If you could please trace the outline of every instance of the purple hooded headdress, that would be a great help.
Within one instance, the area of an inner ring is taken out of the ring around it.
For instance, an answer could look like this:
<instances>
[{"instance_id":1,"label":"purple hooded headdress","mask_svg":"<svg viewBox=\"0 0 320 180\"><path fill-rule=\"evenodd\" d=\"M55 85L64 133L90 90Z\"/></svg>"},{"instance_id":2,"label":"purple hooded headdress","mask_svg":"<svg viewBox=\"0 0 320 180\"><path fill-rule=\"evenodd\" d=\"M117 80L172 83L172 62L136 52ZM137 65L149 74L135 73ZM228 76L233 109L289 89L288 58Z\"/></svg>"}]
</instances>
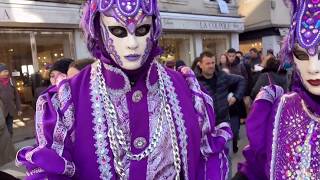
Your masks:
<instances>
[{"instance_id":1,"label":"purple hooded headdress","mask_svg":"<svg viewBox=\"0 0 320 180\"><path fill-rule=\"evenodd\" d=\"M292 63L293 59L292 54L292 50L296 42L303 48L305 48L310 56L313 56L317 54L318 49L320 41L320 0L286 0L284 1L291 9L291 24L289 33L284 41L284 45L282 49L282 60L285 62Z\"/></svg>"},{"instance_id":2,"label":"purple hooded headdress","mask_svg":"<svg viewBox=\"0 0 320 180\"><path fill-rule=\"evenodd\" d=\"M152 45L149 56L148 61L161 53L161 51L158 45L158 40L161 34L162 30L161 22L160 17L160 13L157 4L157 0L87 0L83 9L83 14L80 26L83 30L86 37L88 50L95 57L105 62L106 63L116 65L112 60L111 56L107 51L102 39L100 24L100 17L99 19L101 13L108 16L112 16L127 27L129 31L133 31L137 24L141 15L152 16L153 18L153 30L151 35L151 39Z\"/></svg>"}]
</instances>

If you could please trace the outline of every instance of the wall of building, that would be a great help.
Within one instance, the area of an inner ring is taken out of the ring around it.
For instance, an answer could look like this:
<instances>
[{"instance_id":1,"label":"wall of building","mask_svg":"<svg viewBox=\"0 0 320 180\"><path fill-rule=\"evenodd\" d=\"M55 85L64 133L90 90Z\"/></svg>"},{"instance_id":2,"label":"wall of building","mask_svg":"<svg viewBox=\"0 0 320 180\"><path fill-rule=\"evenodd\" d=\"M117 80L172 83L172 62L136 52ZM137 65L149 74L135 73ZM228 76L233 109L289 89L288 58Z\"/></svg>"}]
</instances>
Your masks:
<instances>
[{"instance_id":1,"label":"wall of building","mask_svg":"<svg viewBox=\"0 0 320 180\"><path fill-rule=\"evenodd\" d=\"M90 58L92 57L87 48L83 35L82 31L79 29L78 29L74 31L74 35L75 45L76 57L74 58L79 59Z\"/></svg>"},{"instance_id":2,"label":"wall of building","mask_svg":"<svg viewBox=\"0 0 320 180\"><path fill-rule=\"evenodd\" d=\"M237 0L223 0L227 2L229 9L230 13L226 14L221 14L219 8L217 0L158 0L158 1L161 11L170 12L175 12L191 14L215 15L234 16L238 16L236 1ZM38 0L36 1L49 2L64 3L77 4L81 4L85 2L87 0Z\"/></svg>"},{"instance_id":3,"label":"wall of building","mask_svg":"<svg viewBox=\"0 0 320 180\"><path fill-rule=\"evenodd\" d=\"M283 0L238 0L239 10L238 8L239 15L244 17L245 19L245 31L250 31L254 30L267 28L272 27L288 27L290 23L290 17L289 8L285 6Z\"/></svg>"},{"instance_id":4,"label":"wall of building","mask_svg":"<svg viewBox=\"0 0 320 180\"><path fill-rule=\"evenodd\" d=\"M70 4L57 3L41 2L25 0L10 0L10 4L5 0L0 0L0 27L19 27L42 28L78 28L80 20L80 5Z\"/></svg>"},{"instance_id":5,"label":"wall of building","mask_svg":"<svg viewBox=\"0 0 320 180\"><path fill-rule=\"evenodd\" d=\"M266 37L262 37L262 43L263 49L263 53L266 54L268 49L273 49L276 55L280 50L280 45L281 37L279 36L264 36Z\"/></svg>"},{"instance_id":6,"label":"wall of building","mask_svg":"<svg viewBox=\"0 0 320 180\"><path fill-rule=\"evenodd\" d=\"M249 31L261 28L265 28L271 25L271 1L269 0L238 0L239 10L238 8L239 15L244 17L245 21L245 31Z\"/></svg>"},{"instance_id":7,"label":"wall of building","mask_svg":"<svg viewBox=\"0 0 320 180\"><path fill-rule=\"evenodd\" d=\"M236 4L234 0L230 1L230 3L227 3L229 8L229 14L221 14L220 11L217 1L203 0L158 0L160 7L161 11L170 12L175 12L191 14L215 15L232 16L238 16L237 8Z\"/></svg>"},{"instance_id":8,"label":"wall of building","mask_svg":"<svg viewBox=\"0 0 320 180\"><path fill-rule=\"evenodd\" d=\"M271 17L271 21L273 25L273 27L289 27L290 23L290 9L284 4L283 0L272 0Z\"/></svg>"}]
</instances>

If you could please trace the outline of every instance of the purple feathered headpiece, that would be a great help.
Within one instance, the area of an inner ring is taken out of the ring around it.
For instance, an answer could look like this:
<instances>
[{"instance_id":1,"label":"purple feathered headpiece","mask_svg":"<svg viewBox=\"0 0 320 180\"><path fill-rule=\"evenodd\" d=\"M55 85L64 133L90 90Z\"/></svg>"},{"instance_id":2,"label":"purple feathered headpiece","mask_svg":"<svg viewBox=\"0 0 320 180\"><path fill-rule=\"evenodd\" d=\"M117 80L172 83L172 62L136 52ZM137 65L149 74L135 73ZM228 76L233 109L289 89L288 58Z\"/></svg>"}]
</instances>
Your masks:
<instances>
[{"instance_id":1,"label":"purple feathered headpiece","mask_svg":"<svg viewBox=\"0 0 320 180\"><path fill-rule=\"evenodd\" d=\"M110 16L110 15L114 17L119 21L128 27L129 30L134 29L141 17L140 15L153 16L153 21L152 42L155 44L152 46L157 46L157 41L161 35L162 29L160 17L160 12L157 5L157 0L87 0L87 1L83 9L83 14L80 26L83 30L85 34L87 41L88 48L92 55L97 58L104 60L111 59L106 51L102 40L100 28L99 17L101 13Z\"/></svg>"},{"instance_id":2,"label":"purple feathered headpiece","mask_svg":"<svg viewBox=\"0 0 320 180\"><path fill-rule=\"evenodd\" d=\"M309 55L313 56L316 55L320 41L320 0L287 0L283 1L291 8L291 16L292 16L290 29L289 33L284 41L285 45L282 50L282 55L284 55L283 60L286 61L292 62L292 50L295 43L298 43L301 47L306 49Z\"/></svg>"}]
</instances>

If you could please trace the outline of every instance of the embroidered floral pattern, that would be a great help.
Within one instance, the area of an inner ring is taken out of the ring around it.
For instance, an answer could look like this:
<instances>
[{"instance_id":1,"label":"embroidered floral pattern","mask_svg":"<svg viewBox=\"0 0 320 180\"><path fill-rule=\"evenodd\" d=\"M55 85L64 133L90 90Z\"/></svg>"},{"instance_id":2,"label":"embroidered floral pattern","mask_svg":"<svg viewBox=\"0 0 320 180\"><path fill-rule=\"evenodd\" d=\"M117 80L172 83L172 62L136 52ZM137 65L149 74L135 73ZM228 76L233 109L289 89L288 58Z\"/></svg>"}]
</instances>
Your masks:
<instances>
[{"instance_id":1,"label":"embroidered floral pattern","mask_svg":"<svg viewBox=\"0 0 320 180\"><path fill-rule=\"evenodd\" d=\"M66 107L67 102L69 102L71 98L71 91L69 83L65 83L61 84L61 85L58 90L58 99L60 103L60 108L61 110Z\"/></svg>"},{"instance_id":2,"label":"embroidered floral pattern","mask_svg":"<svg viewBox=\"0 0 320 180\"><path fill-rule=\"evenodd\" d=\"M64 142L68 132L72 127L74 123L74 106L72 103L65 112L62 118L58 117L54 131L53 141L52 148L54 150L61 156L63 152L64 148Z\"/></svg>"},{"instance_id":3,"label":"embroidered floral pattern","mask_svg":"<svg viewBox=\"0 0 320 180\"><path fill-rule=\"evenodd\" d=\"M25 157L29 162L33 163L32 158L33 154L39 150L47 145L47 141L44 135L43 122L43 118L45 105L47 102L45 99L45 95L40 95L42 96L39 96L36 107L36 113L35 117L36 125L36 134L38 142L38 146L32 150L26 153Z\"/></svg>"},{"instance_id":4,"label":"embroidered floral pattern","mask_svg":"<svg viewBox=\"0 0 320 180\"><path fill-rule=\"evenodd\" d=\"M106 87L108 92L110 95L109 97L113 104L117 113L119 124L121 125L121 128L126 138L127 143L129 144L131 137L129 119L129 113L126 95L131 89L130 84L130 82L127 76L119 69L113 67L109 65L104 65L104 66L108 72L109 71L119 75L124 78L124 84L123 88L118 89L114 89L109 86ZM120 152L120 158L124 166L124 170L126 171L126 174L129 174L130 160L126 157L124 152Z\"/></svg>"},{"instance_id":5,"label":"embroidered floral pattern","mask_svg":"<svg viewBox=\"0 0 320 180\"><path fill-rule=\"evenodd\" d=\"M171 143L172 143L169 133L163 133L160 139L158 146L151 154L148 159L147 175L147 179L159 180L166 179L174 179L175 175L176 175L175 170L173 164L173 156ZM156 127L157 123L157 119L160 117L161 107L158 105L162 103L161 102L160 94L158 89L160 84L157 82L151 85L150 82L150 71L156 64L154 63L149 70L146 82L148 90L148 94L147 96L148 102L149 120L150 118L149 127L149 132L155 132ZM169 132L169 126L166 120L164 122L162 132ZM152 142L151 136L148 142Z\"/></svg>"},{"instance_id":6,"label":"embroidered floral pattern","mask_svg":"<svg viewBox=\"0 0 320 180\"><path fill-rule=\"evenodd\" d=\"M187 156L188 158L187 151L187 143L188 135L187 137L185 122L183 118L183 114L181 112L181 108L179 104L180 103L175 92L175 89L170 77L162 66L157 62L156 62L158 70L162 73L163 77L163 79L168 96L170 105L171 105L172 110L175 121L176 126L179 133L179 145L181 149L181 153L184 173L183 172L184 178L186 180L188 180L189 176L188 175L188 163Z\"/></svg>"},{"instance_id":7,"label":"embroidered floral pattern","mask_svg":"<svg viewBox=\"0 0 320 180\"><path fill-rule=\"evenodd\" d=\"M66 176L72 177L75 173L75 166L73 162L68 161L64 159L65 163L65 168L63 174L68 175Z\"/></svg>"},{"instance_id":8,"label":"embroidered floral pattern","mask_svg":"<svg viewBox=\"0 0 320 180\"><path fill-rule=\"evenodd\" d=\"M70 101L71 97L71 91L70 87L68 83L65 83L59 88L57 96L52 97L53 101L58 101L60 105L59 109L63 111L66 107L67 108L63 113L62 111L62 116L61 118L58 112L57 115L57 121L54 129L53 138L53 142L51 148L54 150L61 156L63 152L64 148L64 142L68 132L72 127L74 123L75 118L74 117L74 106L71 102L67 107L67 103ZM54 99L58 98L58 100Z\"/></svg>"},{"instance_id":9,"label":"embroidered floral pattern","mask_svg":"<svg viewBox=\"0 0 320 180\"><path fill-rule=\"evenodd\" d=\"M262 88L261 89L256 98L255 101L261 99L267 100L268 101L272 103L278 98L282 96L284 94L284 90L279 86L275 85L268 85L270 86L266 86Z\"/></svg>"},{"instance_id":10,"label":"embroidered floral pattern","mask_svg":"<svg viewBox=\"0 0 320 180\"><path fill-rule=\"evenodd\" d=\"M44 170L40 168L36 168L28 172L26 172L27 177L28 176L31 176L37 174L43 173L44 171Z\"/></svg>"}]
</instances>

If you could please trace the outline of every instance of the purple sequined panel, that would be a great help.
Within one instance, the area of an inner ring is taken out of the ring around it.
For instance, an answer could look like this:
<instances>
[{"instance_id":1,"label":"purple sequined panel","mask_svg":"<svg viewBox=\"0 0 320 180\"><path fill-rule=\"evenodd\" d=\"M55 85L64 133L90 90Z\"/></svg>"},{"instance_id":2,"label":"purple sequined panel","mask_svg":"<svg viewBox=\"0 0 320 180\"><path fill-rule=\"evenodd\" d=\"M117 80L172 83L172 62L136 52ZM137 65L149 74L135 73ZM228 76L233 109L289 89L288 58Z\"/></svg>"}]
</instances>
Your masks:
<instances>
[{"instance_id":1,"label":"purple sequined panel","mask_svg":"<svg viewBox=\"0 0 320 180\"><path fill-rule=\"evenodd\" d=\"M296 29L298 36L299 45L308 50L309 55L315 55L317 52L318 46L320 42L320 32L319 34L320 28L320 0L304 0L306 1L301 1L299 8L298 15L297 13L298 21L297 19L298 28Z\"/></svg>"},{"instance_id":2,"label":"purple sequined panel","mask_svg":"<svg viewBox=\"0 0 320 180\"><path fill-rule=\"evenodd\" d=\"M283 179L289 180L300 179L320 179L320 123L308 115L304 109L302 104L302 100L297 93L292 96L286 97L282 105L281 111L278 118L280 118L277 130L277 138L276 142L272 142L276 145L272 151L275 155L274 162L271 162L275 166L270 168L273 173L273 177L269 178L278 180Z\"/></svg>"},{"instance_id":3,"label":"purple sequined panel","mask_svg":"<svg viewBox=\"0 0 320 180\"><path fill-rule=\"evenodd\" d=\"M104 11L109 10L109 9L113 4L115 0L100 0L99 7L99 11Z\"/></svg>"},{"instance_id":4,"label":"purple sequined panel","mask_svg":"<svg viewBox=\"0 0 320 180\"><path fill-rule=\"evenodd\" d=\"M151 0L145 0L143 4L142 2L142 8L147 15L152 15L153 11L153 1Z\"/></svg>"},{"instance_id":5,"label":"purple sequined panel","mask_svg":"<svg viewBox=\"0 0 320 180\"><path fill-rule=\"evenodd\" d=\"M122 14L126 16L131 16L136 15L139 9L140 3L140 1L138 0L116 0L117 2L117 6Z\"/></svg>"}]
</instances>

